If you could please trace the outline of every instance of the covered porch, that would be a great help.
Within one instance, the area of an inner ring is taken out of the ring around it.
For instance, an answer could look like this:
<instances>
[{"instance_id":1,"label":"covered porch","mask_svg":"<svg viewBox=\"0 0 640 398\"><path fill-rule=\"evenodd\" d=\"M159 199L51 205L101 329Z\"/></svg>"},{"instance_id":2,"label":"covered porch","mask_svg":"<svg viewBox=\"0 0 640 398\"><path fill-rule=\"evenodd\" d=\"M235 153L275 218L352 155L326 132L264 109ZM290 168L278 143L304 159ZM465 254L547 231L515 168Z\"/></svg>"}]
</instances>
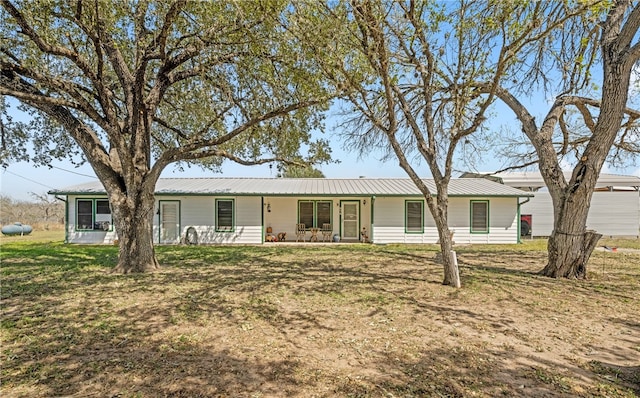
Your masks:
<instances>
[{"instance_id":1,"label":"covered porch","mask_svg":"<svg viewBox=\"0 0 640 398\"><path fill-rule=\"evenodd\" d=\"M373 210L372 203L374 199L370 197L314 197L270 196L262 198L263 213L262 217L263 233L263 242L278 242L347 243L366 242L371 240L371 230Z\"/></svg>"}]
</instances>

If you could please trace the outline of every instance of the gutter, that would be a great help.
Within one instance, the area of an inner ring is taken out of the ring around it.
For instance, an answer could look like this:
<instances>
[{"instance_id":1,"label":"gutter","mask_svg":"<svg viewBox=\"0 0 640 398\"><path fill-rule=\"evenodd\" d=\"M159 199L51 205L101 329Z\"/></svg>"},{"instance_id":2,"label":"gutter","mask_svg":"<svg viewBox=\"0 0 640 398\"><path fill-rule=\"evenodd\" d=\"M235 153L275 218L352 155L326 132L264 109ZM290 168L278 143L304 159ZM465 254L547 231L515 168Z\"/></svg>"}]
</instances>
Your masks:
<instances>
[{"instance_id":1,"label":"gutter","mask_svg":"<svg viewBox=\"0 0 640 398\"><path fill-rule=\"evenodd\" d=\"M54 198L61 201L65 203L65 219L64 223L65 235L64 243L69 243L69 238L68 234L69 228L68 224L69 220L69 211L68 200L58 196L57 194L54 194Z\"/></svg>"},{"instance_id":2,"label":"gutter","mask_svg":"<svg viewBox=\"0 0 640 398\"><path fill-rule=\"evenodd\" d=\"M520 234L521 228L521 206L527 203L531 200L531 197L527 197L523 202L518 202L517 207L517 242L518 244L522 243L521 238L521 232Z\"/></svg>"}]
</instances>

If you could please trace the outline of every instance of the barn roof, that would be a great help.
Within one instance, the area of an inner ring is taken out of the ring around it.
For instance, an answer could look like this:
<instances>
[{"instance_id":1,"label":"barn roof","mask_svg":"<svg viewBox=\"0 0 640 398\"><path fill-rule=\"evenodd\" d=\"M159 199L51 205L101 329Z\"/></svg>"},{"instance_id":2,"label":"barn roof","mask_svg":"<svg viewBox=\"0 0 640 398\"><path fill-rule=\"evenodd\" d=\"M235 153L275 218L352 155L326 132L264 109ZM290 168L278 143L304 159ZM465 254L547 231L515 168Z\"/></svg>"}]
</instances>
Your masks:
<instances>
[{"instance_id":1,"label":"barn roof","mask_svg":"<svg viewBox=\"0 0 640 398\"><path fill-rule=\"evenodd\" d=\"M527 188L539 188L547 186L539 171L526 171L524 172L485 173L463 173L462 178L478 177L488 178L512 187ZM598 178L596 188L611 187L640 187L640 177L629 175L622 175L605 173L601 173ZM571 177L573 172L565 171L564 175L567 182Z\"/></svg>"},{"instance_id":2,"label":"barn roof","mask_svg":"<svg viewBox=\"0 0 640 398\"><path fill-rule=\"evenodd\" d=\"M368 178L346 179L311 178L160 178L156 186L155 195L206 195L229 196L372 196L421 196L420 192L411 179L405 178ZM451 179L449 186L449 196L521 197L534 196L529 193L501 184L484 179L462 179ZM97 181L49 191L50 194L71 195L106 194L101 182ZM432 179L424 179L425 183L431 191L435 193L435 185Z\"/></svg>"}]
</instances>

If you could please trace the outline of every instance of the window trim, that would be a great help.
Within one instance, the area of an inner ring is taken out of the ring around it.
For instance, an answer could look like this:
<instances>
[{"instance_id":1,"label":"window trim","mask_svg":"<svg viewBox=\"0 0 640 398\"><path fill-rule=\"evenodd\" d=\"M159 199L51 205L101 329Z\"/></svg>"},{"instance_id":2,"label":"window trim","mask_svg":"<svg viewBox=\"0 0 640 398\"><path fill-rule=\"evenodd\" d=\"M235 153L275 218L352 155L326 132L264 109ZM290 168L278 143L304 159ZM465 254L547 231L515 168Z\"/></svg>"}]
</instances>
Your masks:
<instances>
[{"instance_id":1,"label":"window trim","mask_svg":"<svg viewBox=\"0 0 640 398\"><path fill-rule=\"evenodd\" d=\"M235 203L235 199L219 198L221 199L215 199L214 219L215 225L215 232L229 232L227 233L235 232L236 228L236 220L235 213L236 215ZM221 227L219 224L219 202L231 202L231 226L227 226Z\"/></svg>"},{"instance_id":2,"label":"window trim","mask_svg":"<svg viewBox=\"0 0 640 398\"><path fill-rule=\"evenodd\" d=\"M326 200L322 199L314 200L300 199L297 203L297 223L300 223L300 203L313 203L312 217L314 225L305 225L305 229L309 230L312 228L322 228L322 225L318 225L318 203L329 203L329 223L333 224L333 200Z\"/></svg>"},{"instance_id":3,"label":"window trim","mask_svg":"<svg viewBox=\"0 0 640 398\"><path fill-rule=\"evenodd\" d=\"M424 200L405 200L404 209L404 222L405 234L424 234L425 228L425 216L424 212L425 212ZM420 229L409 229L408 208L409 203L420 203L421 208L420 217L421 217L420 222Z\"/></svg>"},{"instance_id":4,"label":"window trim","mask_svg":"<svg viewBox=\"0 0 640 398\"><path fill-rule=\"evenodd\" d=\"M470 200L470 234L490 234L490 200ZM485 218L486 228L481 230L474 228L473 220L474 218L474 204L479 203L485 204L486 211Z\"/></svg>"},{"instance_id":5,"label":"window trim","mask_svg":"<svg viewBox=\"0 0 640 398\"><path fill-rule=\"evenodd\" d=\"M114 228L113 218L113 214L111 210L111 206L108 198L95 198L75 197L75 217L74 230L84 232L112 232ZM80 202L91 202L91 228L79 228L79 211L78 206ZM109 223L109 228L107 229L96 228L96 219L98 214L103 215L109 214L109 221L105 221ZM98 213L97 211L98 207L97 202L107 202L109 210L109 213Z\"/></svg>"}]
</instances>

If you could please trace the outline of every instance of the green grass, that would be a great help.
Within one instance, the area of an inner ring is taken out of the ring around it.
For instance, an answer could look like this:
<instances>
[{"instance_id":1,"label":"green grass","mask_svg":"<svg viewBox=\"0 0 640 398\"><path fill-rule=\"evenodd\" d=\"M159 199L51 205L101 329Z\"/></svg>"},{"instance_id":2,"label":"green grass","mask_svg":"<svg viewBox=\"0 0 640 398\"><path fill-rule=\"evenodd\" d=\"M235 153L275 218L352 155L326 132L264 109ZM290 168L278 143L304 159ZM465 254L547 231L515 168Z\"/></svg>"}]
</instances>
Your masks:
<instances>
[{"instance_id":1,"label":"green grass","mask_svg":"<svg viewBox=\"0 0 640 398\"><path fill-rule=\"evenodd\" d=\"M164 246L156 248L162 270L149 274L123 276L109 273L117 260L117 246L68 245L48 236L41 239L0 239L2 318L0 324L2 397L95 396L151 397L160 396L356 396L360 397L417 396L596 396L633 397L640 393L637 356L640 349L640 306L636 305L640 281L640 254L594 252L587 281L554 280L536 275L546 260L545 241L536 240L518 245L457 246L463 289L441 286L442 268L435 260L438 249L436 245Z\"/></svg>"},{"instance_id":2,"label":"green grass","mask_svg":"<svg viewBox=\"0 0 640 398\"><path fill-rule=\"evenodd\" d=\"M46 242L60 242L64 241L65 236L63 230L55 230L47 231L39 230L35 230L28 235L22 235L12 236L0 235L0 244L3 245L6 243L31 242L37 242L41 243Z\"/></svg>"}]
</instances>

